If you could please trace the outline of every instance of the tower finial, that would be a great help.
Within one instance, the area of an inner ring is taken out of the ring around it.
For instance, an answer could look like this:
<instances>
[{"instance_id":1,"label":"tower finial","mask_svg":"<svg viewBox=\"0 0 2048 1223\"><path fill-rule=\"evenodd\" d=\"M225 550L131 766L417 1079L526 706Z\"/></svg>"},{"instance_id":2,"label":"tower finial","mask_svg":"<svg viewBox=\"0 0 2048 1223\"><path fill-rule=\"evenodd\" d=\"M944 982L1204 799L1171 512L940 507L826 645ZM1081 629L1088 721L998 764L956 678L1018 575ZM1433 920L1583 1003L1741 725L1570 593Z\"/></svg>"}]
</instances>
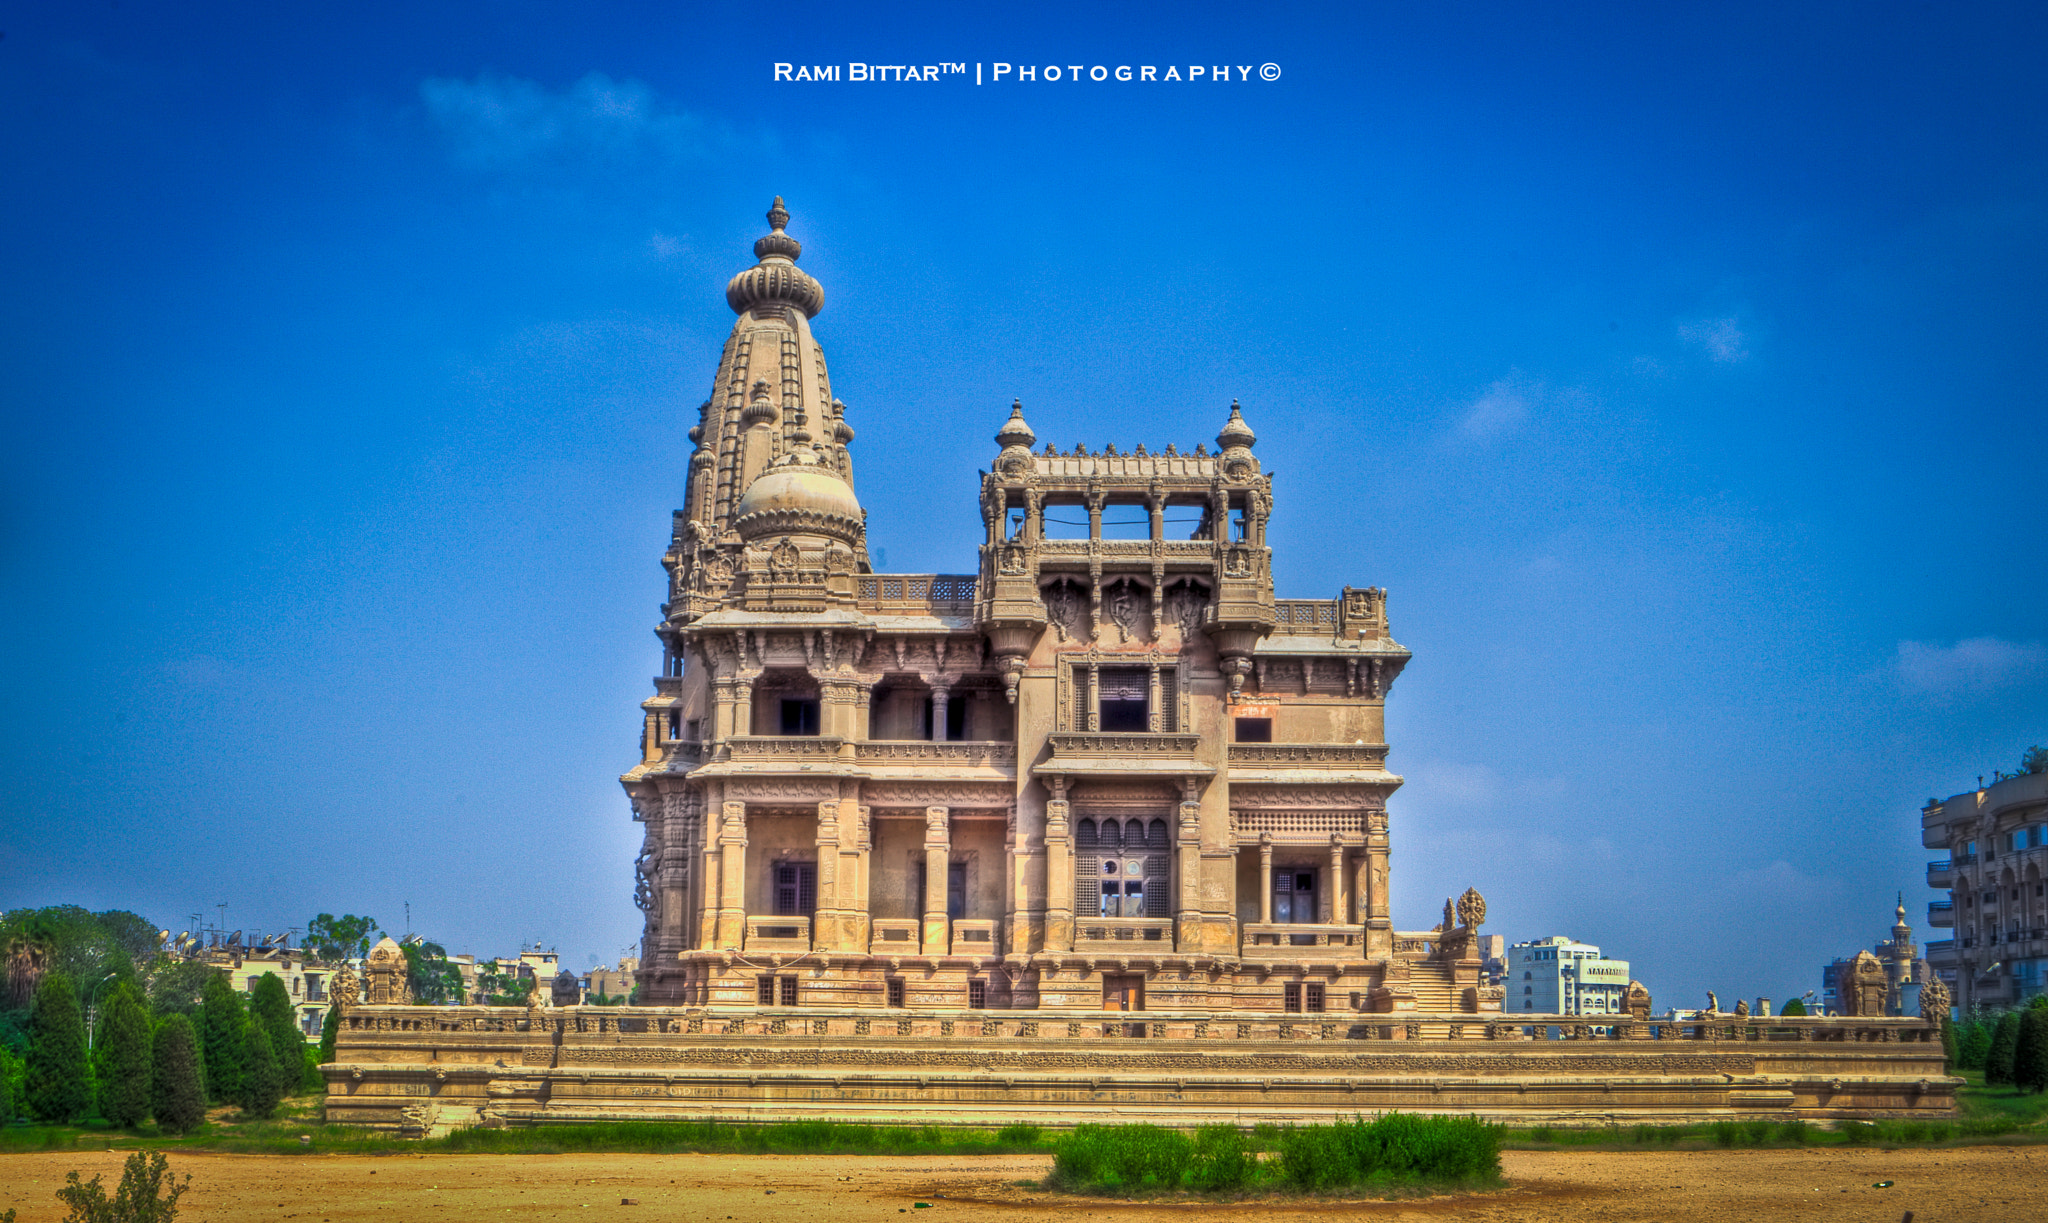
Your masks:
<instances>
[{"instance_id":1,"label":"tower finial","mask_svg":"<svg viewBox=\"0 0 2048 1223\"><path fill-rule=\"evenodd\" d=\"M781 232L786 228L790 215L785 208L783 198L777 195L766 217L775 232Z\"/></svg>"}]
</instances>

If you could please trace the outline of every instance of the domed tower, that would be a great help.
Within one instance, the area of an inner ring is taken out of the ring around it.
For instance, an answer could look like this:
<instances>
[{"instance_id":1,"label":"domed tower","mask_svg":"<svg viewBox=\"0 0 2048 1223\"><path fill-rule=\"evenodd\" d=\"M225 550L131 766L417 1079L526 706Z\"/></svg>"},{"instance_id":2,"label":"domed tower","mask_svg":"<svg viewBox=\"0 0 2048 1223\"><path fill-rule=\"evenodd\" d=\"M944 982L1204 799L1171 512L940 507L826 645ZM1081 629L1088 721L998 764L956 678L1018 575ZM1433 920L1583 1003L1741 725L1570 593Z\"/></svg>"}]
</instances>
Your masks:
<instances>
[{"instance_id":1,"label":"domed tower","mask_svg":"<svg viewBox=\"0 0 2048 1223\"><path fill-rule=\"evenodd\" d=\"M696 448L691 458L683 509L676 511L672 546L663 563L671 573L670 625L685 624L719 607L747 570L747 539L738 528L742 504L758 479L771 468L788 467L781 492L767 498L780 510L816 509L825 517L853 520L853 530L837 524L824 532L772 532L770 519L755 522L754 542L766 540L769 554L784 536L800 551L810 546L820 569L843 566L846 574L867 569L867 559L848 446L855 434L845 420L845 406L832 397L825 359L809 325L824 305L823 286L796 265L803 247L785 231L791 217L778 196L767 215L771 230L753 244L758 263L732 277L725 299L738 317L722 352L711 397L701 405L699 422L688 434Z\"/></svg>"}]
</instances>

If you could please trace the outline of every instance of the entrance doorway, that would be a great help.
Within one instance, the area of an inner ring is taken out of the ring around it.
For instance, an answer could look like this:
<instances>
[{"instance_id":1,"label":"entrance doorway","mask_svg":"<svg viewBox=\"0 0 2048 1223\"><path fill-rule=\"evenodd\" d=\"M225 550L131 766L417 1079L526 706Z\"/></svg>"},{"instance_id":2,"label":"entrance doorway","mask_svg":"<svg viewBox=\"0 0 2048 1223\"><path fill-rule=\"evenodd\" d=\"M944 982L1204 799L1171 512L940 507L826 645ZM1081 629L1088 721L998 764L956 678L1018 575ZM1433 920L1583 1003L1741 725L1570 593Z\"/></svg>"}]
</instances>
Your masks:
<instances>
[{"instance_id":1,"label":"entrance doorway","mask_svg":"<svg viewBox=\"0 0 2048 1223\"><path fill-rule=\"evenodd\" d=\"M1144 978L1140 975L1117 975L1105 974L1103 981L1103 1010L1124 1012L1141 1012L1144 1008ZM1120 1034L1140 1038L1146 1034L1144 1023L1105 1024L1105 1035Z\"/></svg>"}]
</instances>

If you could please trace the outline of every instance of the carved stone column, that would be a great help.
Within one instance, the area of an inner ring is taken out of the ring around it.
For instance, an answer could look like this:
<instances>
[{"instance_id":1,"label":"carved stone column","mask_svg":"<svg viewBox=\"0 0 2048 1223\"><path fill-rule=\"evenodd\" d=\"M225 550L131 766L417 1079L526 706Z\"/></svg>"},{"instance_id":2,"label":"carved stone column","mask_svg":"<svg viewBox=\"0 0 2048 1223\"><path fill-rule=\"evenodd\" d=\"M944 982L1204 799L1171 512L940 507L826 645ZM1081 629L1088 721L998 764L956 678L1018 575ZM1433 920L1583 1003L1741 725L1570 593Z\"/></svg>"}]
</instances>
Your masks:
<instances>
[{"instance_id":1,"label":"carved stone column","mask_svg":"<svg viewBox=\"0 0 2048 1223\"><path fill-rule=\"evenodd\" d=\"M949 685L935 682L932 686L932 719L930 739L936 742L946 741L948 737L948 709L950 694Z\"/></svg>"},{"instance_id":2,"label":"carved stone column","mask_svg":"<svg viewBox=\"0 0 2048 1223\"><path fill-rule=\"evenodd\" d=\"M723 893L722 847L721 842L724 826L722 805L718 803L719 783L714 781L704 796L703 813L699 819L691 849L697 860L698 892L695 915L697 932L695 948L714 950L720 948L718 923Z\"/></svg>"},{"instance_id":3,"label":"carved stone column","mask_svg":"<svg viewBox=\"0 0 2048 1223\"><path fill-rule=\"evenodd\" d=\"M745 903L746 849L748 844L745 803L730 801L723 804L723 826L720 833L720 899L715 946L722 949L743 947L746 917Z\"/></svg>"},{"instance_id":4,"label":"carved stone column","mask_svg":"<svg viewBox=\"0 0 2048 1223\"><path fill-rule=\"evenodd\" d=\"M730 679L715 679L711 685L713 709L710 739L715 743L721 743L734 733L734 685Z\"/></svg>"},{"instance_id":5,"label":"carved stone column","mask_svg":"<svg viewBox=\"0 0 2048 1223\"><path fill-rule=\"evenodd\" d=\"M744 736L753 734L753 685L752 681L742 679L734 681L734 724L731 733L735 736Z\"/></svg>"},{"instance_id":6,"label":"carved stone column","mask_svg":"<svg viewBox=\"0 0 2048 1223\"><path fill-rule=\"evenodd\" d=\"M1045 924L1044 949L1050 951L1069 951L1072 946L1075 896L1075 881L1069 801L1066 797L1066 778L1057 776L1049 779L1051 797L1046 804L1045 845L1046 878L1045 883Z\"/></svg>"},{"instance_id":7,"label":"carved stone column","mask_svg":"<svg viewBox=\"0 0 2048 1223\"><path fill-rule=\"evenodd\" d=\"M1272 833L1261 833L1259 845L1260 873L1260 923L1271 924L1273 919Z\"/></svg>"},{"instance_id":8,"label":"carved stone column","mask_svg":"<svg viewBox=\"0 0 2048 1223\"><path fill-rule=\"evenodd\" d=\"M1150 666L1149 671L1148 704L1148 730L1153 733L1160 733L1163 729L1161 702L1161 690L1160 665L1155 659Z\"/></svg>"},{"instance_id":9,"label":"carved stone column","mask_svg":"<svg viewBox=\"0 0 2048 1223\"><path fill-rule=\"evenodd\" d=\"M1090 663L1088 668L1087 725L1079 729L1089 732L1100 732L1100 668L1098 664Z\"/></svg>"},{"instance_id":10,"label":"carved stone column","mask_svg":"<svg viewBox=\"0 0 2048 1223\"><path fill-rule=\"evenodd\" d=\"M1393 934L1391 925L1388 888L1389 852L1387 817L1385 810L1369 810L1366 814L1367 840L1366 848L1367 870L1367 884L1364 896L1367 951L1368 958L1391 956L1393 948Z\"/></svg>"},{"instance_id":11,"label":"carved stone column","mask_svg":"<svg viewBox=\"0 0 2048 1223\"><path fill-rule=\"evenodd\" d=\"M950 948L950 924L947 912L947 899L950 858L950 809L944 806L926 807L925 871L925 888L922 942L923 953L928 956L948 954Z\"/></svg>"},{"instance_id":12,"label":"carved stone column","mask_svg":"<svg viewBox=\"0 0 2048 1223\"><path fill-rule=\"evenodd\" d=\"M1201 866L1199 781L1183 778L1176 832L1176 869L1178 877L1175 908L1175 930L1176 950L1184 954L1194 954L1202 948L1204 916L1200 905L1200 880Z\"/></svg>"},{"instance_id":13,"label":"carved stone column","mask_svg":"<svg viewBox=\"0 0 2048 1223\"><path fill-rule=\"evenodd\" d=\"M840 831L838 799L818 803L815 843L816 853L816 906L812 922L812 947L823 950L842 950L843 934L841 928L841 908L838 891Z\"/></svg>"},{"instance_id":14,"label":"carved stone column","mask_svg":"<svg viewBox=\"0 0 2048 1223\"><path fill-rule=\"evenodd\" d=\"M1328 895L1319 905L1319 920L1326 925L1342 922L1346 906L1343 866L1345 851L1339 834L1331 834L1329 850Z\"/></svg>"}]
</instances>

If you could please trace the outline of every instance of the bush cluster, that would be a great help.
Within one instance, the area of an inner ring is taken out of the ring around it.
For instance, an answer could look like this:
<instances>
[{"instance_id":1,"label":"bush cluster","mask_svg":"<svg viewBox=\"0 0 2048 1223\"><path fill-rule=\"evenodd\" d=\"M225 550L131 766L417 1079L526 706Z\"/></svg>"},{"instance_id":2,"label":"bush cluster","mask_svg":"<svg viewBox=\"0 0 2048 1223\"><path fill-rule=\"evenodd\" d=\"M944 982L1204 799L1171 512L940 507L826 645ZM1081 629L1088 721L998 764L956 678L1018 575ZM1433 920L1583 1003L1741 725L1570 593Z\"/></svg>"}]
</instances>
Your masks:
<instances>
[{"instance_id":1,"label":"bush cluster","mask_svg":"<svg viewBox=\"0 0 2048 1223\"><path fill-rule=\"evenodd\" d=\"M1499 1181L1502 1128L1476 1119L1389 1113L1369 1120L1361 1117L1332 1124L1260 1128L1250 1136L1231 1125L1205 1126L1191 1133L1149 1125L1082 1125L1057 1142L1051 1184L1070 1191L1136 1194L1176 1191L1229 1194L1266 1185L1313 1193L1425 1183L1485 1184ZM1271 1158L1260 1158L1254 1143L1270 1148Z\"/></svg>"}]
</instances>

